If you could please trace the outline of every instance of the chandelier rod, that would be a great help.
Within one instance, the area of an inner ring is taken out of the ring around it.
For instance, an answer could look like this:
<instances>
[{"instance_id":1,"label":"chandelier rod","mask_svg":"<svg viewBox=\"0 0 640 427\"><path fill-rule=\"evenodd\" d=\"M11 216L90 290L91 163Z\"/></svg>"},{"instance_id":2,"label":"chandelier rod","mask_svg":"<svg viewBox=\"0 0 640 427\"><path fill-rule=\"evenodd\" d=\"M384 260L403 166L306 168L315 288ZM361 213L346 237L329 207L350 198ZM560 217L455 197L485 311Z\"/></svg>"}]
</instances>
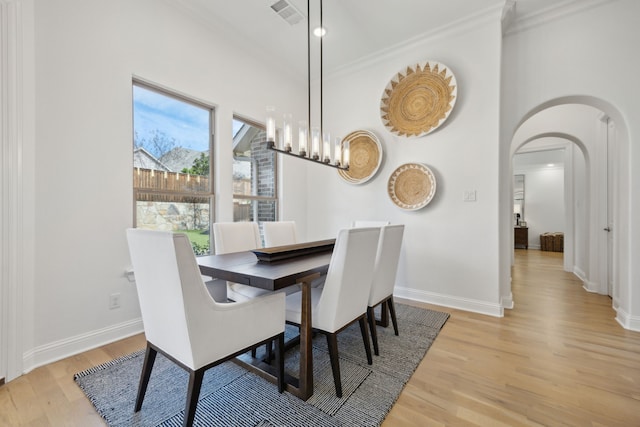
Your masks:
<instances>
[{"instance_id":1,"label":"chandelier rod","mask_svg":"<svg viewBox=\"0 0 640 427\"><path fill-rule=\"evenodd\" d=\"M311 48L311 41L310 35L311 31L310 10L310 0L307 0L307 62L308 86L308 122L308 129L310 129L311 123L311 56L310 52Z\"/></svg>"},{"instance_id":2,"label":"chandelier rod","mask_svg":"<svg viewBox=\"0 0 640 427\"><path fill-rule=\"evenodd\" d=\"M307 63L308 85L308 126L311 127L311 29L310 0L307 0ZM320 138L323 138L323 36L320 36L320 91L319 95L320 99ZM320 31L324 30L323 23L323 0L320 0L320 7L319 11L320 23Z\"/></svg>"},{"instance_id":3,"label":"chandelier rod","mask_svg":"<svg viewBox=\"0 0 640 427\"><path fill-rule=\"evenodd\" d=\"M321 33L320 42L320 137L324 139L323 126L323 40L324 36L322 33L324 29L323 24L323 0L320 0L320 29Z\"/></svg>"}]
</instances>

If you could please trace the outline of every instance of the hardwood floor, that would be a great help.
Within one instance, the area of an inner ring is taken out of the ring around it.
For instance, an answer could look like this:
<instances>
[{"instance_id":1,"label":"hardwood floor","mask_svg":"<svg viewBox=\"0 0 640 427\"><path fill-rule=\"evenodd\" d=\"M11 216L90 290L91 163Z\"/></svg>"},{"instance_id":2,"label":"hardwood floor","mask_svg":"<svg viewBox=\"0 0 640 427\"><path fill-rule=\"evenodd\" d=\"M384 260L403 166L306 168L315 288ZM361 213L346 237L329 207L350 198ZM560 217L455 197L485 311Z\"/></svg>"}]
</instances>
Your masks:
<instances>
[{"instance_id":1,"label":"hardwood floor","mask_svg":"<svg viewBox=\"0 0 640 427\"><path fill-rule=\"evenodd\" d=\"M516 250L516 264L513 270L512 290L515 303L514 310L506 310L504 319L445 309L451 316L388 416L383 426L439 426L444 425L467 426L640 426L640 333L625 330L614 320L615 314L609 297L586 292L575 275L562 271L562 253L528 250Z\"/></svg>"},{"instance_id":2,"label":"hardwood floor","mask_svg":"<svg viewBox=\"0 0 640 427\"><path fill-rule=\"evenodd\" d=\"M407 301L403 302L448 312L452 315L383 423L383 427L404 426L640 426L640 333L624 330L615 320L610 298L586 292L575 276L562 271L562 253L516 250L516 265L513 271L514 309L506 311L503 319ZM104 426L103 422L73 380L73 374L144 347L144 336L139 335L44 366L0 387L0 426Z\"/></svg>"}]
</instances>

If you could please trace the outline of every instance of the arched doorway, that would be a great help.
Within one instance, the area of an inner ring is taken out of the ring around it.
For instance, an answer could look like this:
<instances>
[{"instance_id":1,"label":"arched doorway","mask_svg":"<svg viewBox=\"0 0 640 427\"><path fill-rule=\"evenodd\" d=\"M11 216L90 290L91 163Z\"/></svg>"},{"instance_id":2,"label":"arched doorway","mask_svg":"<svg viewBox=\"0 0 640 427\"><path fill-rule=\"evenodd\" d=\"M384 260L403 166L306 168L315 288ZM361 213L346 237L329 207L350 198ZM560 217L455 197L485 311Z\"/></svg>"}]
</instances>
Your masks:
<instances>
[{"instance_id":1,"label":"arched doorway","mask_svg":"<svg viewBox=\"0 0 640 427\"><path fill-rule=\"evenodd\" d=\"M560 138L571 142L572 152L569 158L581 153L584 157L584 179L576 178L581 171L572 170L569 177L568 198L565 202L568 234L574 235L564 237L570 252L565 254L565 270L576 272L583 271L583 275L578 274L588 291L612 295L614 309L629 296L630 281L623 275L629 261L627 253L621 250L628 242L628 231L629 219L623 214L628 207L629 171L624 161L628 152L628 143L625 124L621 115L613 106L597 98L576 96L555 99L537 106L522 118L511 139L509 149L509 179L513 173L512 156L521 147L530 142L547 138ZM576 187L584 187L584 199L575 195ZM584 256L572 249L577 247L576 242L580 242L580 249L585 251ZM584 224L578 222L580 215L584 215ZM617 320L624 325L623 319Z\"/></svg>"},{"instance_id":2,"label":"arched doorway","mask_svg":"<svg viewBox=\"0 0 640 427\"><path fill-rule=\"evenodd\" d=\"M590 211L583 208L590 205L592 166L592 162L585 144L578 136L560 132L545 132L528 137L516 150L511 158L515 174L522 174L527 184L527 196L520 202L525 206L527 201L533 201L533 206L522 219L528 220L529 240L528 248L541 249L540 235L545 232L564 232L563 258L565 271L572 272L587 284L585 269L588 264L589 234L588 224Z\"/></svg>"}]
</instances>

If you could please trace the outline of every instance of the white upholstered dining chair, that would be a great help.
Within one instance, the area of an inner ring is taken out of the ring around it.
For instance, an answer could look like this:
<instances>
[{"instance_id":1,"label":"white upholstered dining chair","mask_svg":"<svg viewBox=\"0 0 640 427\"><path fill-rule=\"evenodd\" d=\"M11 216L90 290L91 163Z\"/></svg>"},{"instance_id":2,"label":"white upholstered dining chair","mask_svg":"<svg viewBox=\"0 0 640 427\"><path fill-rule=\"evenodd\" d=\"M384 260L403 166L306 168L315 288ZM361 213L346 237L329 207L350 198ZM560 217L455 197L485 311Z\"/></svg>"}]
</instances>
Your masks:
<instances>
[{"instance_id":1,"label":"white upholstered dining chair","mask_svg":"<svg viewBox=\"0 0 640 427\"><path fill-rule=\"evenodd\" d=\"M299 243L296 224L295 221L266 221L262 223L265 242L265 246L268 247L284 246ZM322 275L321 276L312 280L311 285L313 287L318 287L323 285L326 276ZM297 287L295 290L300 290L299 285L293 285ZM291 293L291 289L287 289L287 293Z\"/></svg>"},{"instance_id":2,"label":"white upholstered dining chair","mask_svg":"<svg viewBox=\"0 0 640 427\"><path fill-rule=\"evenodd\" d=\"M159 352L188 372L189 380L183 425L188 427L193 423L204 373L208 369L260 345L276 341L276 362L279 392L284 391L284 368L283 359L285 312L285 294L275 293L241 303L231 304L218 304L209 294L202 279L192 247L186 235L167 232L136 229L128 229L126 233L135 277L147 345L134 412L141 410L156 356Z\"/></svg>"},{"instance_id":3,"label":"white upholstered dining chair","mask_svg":"<svg viewBox=\"0 0 640 427\"><path fill-rule=\"evenodd\" d=\"M265 242L265 247L272 247L289 245L298 243L297 229L295 221L266 221L262 223Z\"/></svg>"},{"instance_id":4,"label":"white upholstered dining chair","mask_svg":"<svg viewBox=\"0 0 640 427\"><path fill-rule=\"evenodd\" d=\"M254 222L219 222L213 224L215 250L216 254L223 254L247 251L258 249L262 247L258 224ZM267 290L248 285L231 282L227 282L227 297L231 300L237 302L245 301L272 292ZM281 290L288 294L300 290L299 285L292 285Z\"/></svg>"},{"instance_id":5,"label":"white upholstered dining chair","mask_svg":"<svg viewBox=\"0 0 640 427\"><path fill-rule=\"evenodd\" d=\"M394 329L395 336L399 334L395 309L393 298L393 294L398 266L403 237L404 225L387 225L380 228L380 235L378 244L372 284L368 302L367 314L367 318L369 325L375 354L379 356L379 350L377 337L376 322L374 311L376 306L381 305L381 313L388 309Z\"/></svg>"},{"instance_id":6,"label":"white upholstered dining chair","mask_svg":"<svg viewBox=\"0 0 640 427\"><path fill-rule=\"evenodd\" d=\"M380 228L353 228L340 230L338 234L323 288L311 288L312 329L326 335L337 397L342 397L342 391L336 334L355 321L359 322L368 363L372 365L372 359L366 322L366 310L371 287ZM286 305L286 319L289 324L301 325L301 291L287 296Z\"/></svg>"},{"instance_id":7,"label":"white upholstered dining chair","mask_svg":"<svg viewBox=\"0 0 640 427\"><path fill-rule=\"evenodd\" d=\"M252 250L257 249L262 247L258 224L254 222L219 222L213 224L215 254L224 254ZM270 292L270 291L242 284L231 282L227 282L227 298L233 301L240 302L249 300L256 297Z\"/></svg>"}]
</instances>

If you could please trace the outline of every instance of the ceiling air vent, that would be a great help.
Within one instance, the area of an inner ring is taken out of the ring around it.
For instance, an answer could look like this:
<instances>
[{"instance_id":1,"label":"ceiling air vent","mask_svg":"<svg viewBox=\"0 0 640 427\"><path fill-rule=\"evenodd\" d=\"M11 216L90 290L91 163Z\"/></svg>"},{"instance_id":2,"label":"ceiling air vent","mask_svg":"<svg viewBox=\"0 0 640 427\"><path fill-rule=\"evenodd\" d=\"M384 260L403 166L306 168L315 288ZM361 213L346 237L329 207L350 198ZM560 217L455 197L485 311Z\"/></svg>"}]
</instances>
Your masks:
<instances>
[{"instance_id":1,"label":"ceiling air vent","mask_svg":"<svg viewBox=\"0 0 640 427\"><path fill-rule=\"evenodd\" d=\"M271 5L271 8L281 17L292 26L303 20L303 15L291 4L285 0L281 0Z\"/></svg>"}]
</instances>

